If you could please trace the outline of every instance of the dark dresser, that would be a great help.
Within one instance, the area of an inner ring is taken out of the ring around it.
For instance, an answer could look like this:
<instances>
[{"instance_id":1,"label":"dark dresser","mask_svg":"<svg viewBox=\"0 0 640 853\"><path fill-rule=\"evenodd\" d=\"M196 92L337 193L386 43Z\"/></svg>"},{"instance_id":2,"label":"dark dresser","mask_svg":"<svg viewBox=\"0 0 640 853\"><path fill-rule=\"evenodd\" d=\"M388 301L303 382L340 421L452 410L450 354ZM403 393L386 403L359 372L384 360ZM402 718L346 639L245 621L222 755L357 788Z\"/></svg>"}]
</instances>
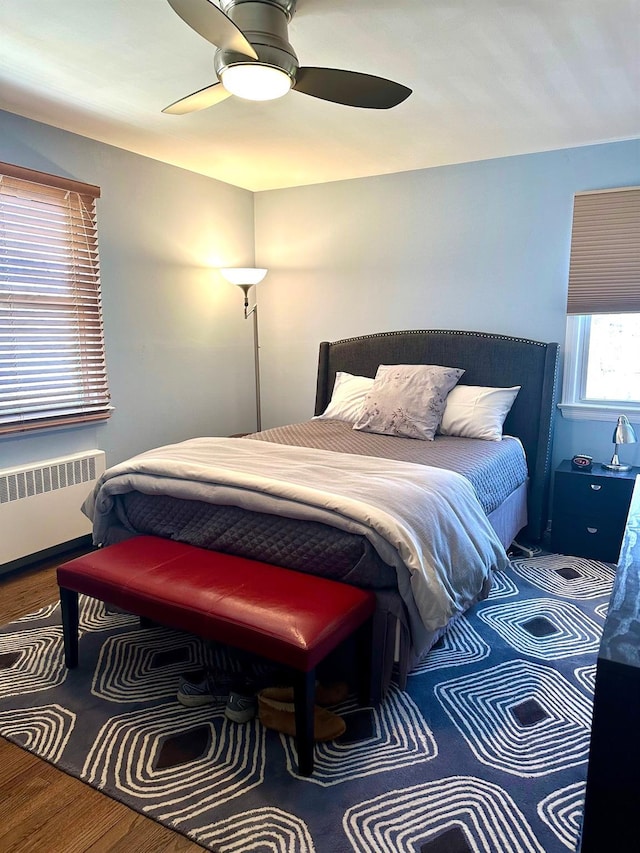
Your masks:
<instances>
[{"instance_id":1,"label":"dark dresser","mask_svg":"<svg viewBox=\"0 0 640 853\"><path fill-rule=\"evenodd\" d=\"M635 467L630 471L617 473L606 470L596 462L590 472L572 469L570 460L564 460L555 471L550 548L556 553L583 557L615 563L618 559L636 475L640 474L640 468Z\"/></svg>"},{"instance_id":2,"label":"dark dresser","mask_svg":"<svg viewBox=\"0 0 640 853\"><path fill-rule=\"evenodd\" d=\"M580 853L626 852L640 850L640 477L635 486L597 662L593 715Z\"/></svg>"}]
</instances>

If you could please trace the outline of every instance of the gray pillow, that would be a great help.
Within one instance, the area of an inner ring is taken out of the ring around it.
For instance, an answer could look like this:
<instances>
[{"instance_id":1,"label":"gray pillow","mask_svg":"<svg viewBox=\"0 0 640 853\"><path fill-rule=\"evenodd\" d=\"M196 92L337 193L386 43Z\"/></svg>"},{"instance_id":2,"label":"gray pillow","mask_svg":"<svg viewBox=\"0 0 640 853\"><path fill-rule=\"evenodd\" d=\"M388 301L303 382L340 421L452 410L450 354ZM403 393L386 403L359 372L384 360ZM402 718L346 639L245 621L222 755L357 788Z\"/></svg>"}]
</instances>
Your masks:
<instances>
[{"instance_id":1,"label":"gray pillow","mask_svg":"<svg viewBox=\"0 0 640 853\"><path fill-rule=\"evenodd\" d=\"M444 411L447 395L464 373L463 369L445 367L434 365L379 365L371 391L367 395L353 429L368 432L426 440L433 440Z\"/></svg>"}]
</instances>

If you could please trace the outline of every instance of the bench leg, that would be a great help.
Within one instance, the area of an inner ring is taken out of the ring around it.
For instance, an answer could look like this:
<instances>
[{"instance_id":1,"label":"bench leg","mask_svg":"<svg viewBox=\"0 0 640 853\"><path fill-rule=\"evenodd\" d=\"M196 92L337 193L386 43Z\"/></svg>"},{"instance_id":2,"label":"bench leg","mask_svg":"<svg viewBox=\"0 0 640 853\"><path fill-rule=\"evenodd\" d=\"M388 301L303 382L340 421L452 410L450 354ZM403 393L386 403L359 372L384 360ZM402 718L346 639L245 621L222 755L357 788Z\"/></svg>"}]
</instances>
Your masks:
<instances>
[{"instance_id":1,"label":"bench leg","mask_svg":"<svg viewBox=\"0 0 640 853\"><path fill-rule=\"evenodd\" d=\"M374 633L374 621L372 616L364 622L356 631L356 656L358 675L358 700L361 705L378 705L381 699L379 688L374 690L372 664Z\"/></svg>"},{"instance_id":2,"label":"bench leg","mask_svg":"<svg viewBox=\"0 0 640 853\"><path fill-rule=\"evenodd\" d=\"M308 672L297 672L294 683L294 696L296 731L296 745L298 756L298 770L301 775L308 776L313 773L314 761L314 723L315 701L315 685L316 679L315 668Z\"/></svg>"},{"instance_id":3,"label":"bench leg","mask_svg":"<svg viewBox=\"0 0 640 853\"><path fill-rule=\"evenodd\" d=\"M72 590L60 587L60 598L65 660L65 663L68 669L76 668L78 664L78 593Z\"/></svg>"}]
</instances>

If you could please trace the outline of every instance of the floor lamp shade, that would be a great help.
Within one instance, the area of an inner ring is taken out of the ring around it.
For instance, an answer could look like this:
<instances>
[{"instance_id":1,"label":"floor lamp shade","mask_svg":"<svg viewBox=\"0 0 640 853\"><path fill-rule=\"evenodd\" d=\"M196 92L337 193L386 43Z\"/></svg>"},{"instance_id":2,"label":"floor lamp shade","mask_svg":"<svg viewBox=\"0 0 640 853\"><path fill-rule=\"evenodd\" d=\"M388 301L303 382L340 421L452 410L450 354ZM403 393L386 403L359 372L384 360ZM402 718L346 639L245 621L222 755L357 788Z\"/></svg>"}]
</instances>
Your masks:
<instances>
[{"instance_id":1,"label":"floor lamp shade","mask_svg":"<svg viewBox=\"0 0 640 853\"><path fill-rule=\"evenodd\" d=\"M262 268L224 268L219 271L227 281L234 285L251 287L261 282L267 274L267 270Z\"/></svg>"},{"instance_id":2,"label":"floor lamp shade","mask_svg":"<svg viewBox=\"0 0 640 853\"><path fill-rule=\"evenodd\" d=\"M263 268L222 268L219 273L229 282L240 287L244 293L244 318L253 317L254 356L256 415L256 425L257 431L261 431L260 371L259 366L258 310L256 301L250 310L248 297L249 289L262 281L267 274L267 270Z\"/></svg>"}]
</instances>

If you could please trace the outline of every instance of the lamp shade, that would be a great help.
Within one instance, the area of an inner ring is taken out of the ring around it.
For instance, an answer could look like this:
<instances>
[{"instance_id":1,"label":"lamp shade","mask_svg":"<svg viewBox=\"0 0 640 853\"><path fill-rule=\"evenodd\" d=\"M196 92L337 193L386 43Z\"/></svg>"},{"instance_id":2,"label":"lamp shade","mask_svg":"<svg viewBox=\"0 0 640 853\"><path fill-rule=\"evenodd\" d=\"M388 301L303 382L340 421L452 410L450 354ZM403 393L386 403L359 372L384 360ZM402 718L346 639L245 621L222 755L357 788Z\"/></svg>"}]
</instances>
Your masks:
<instances>
[{"instance_id":1,"label":"lamp shade","mask_svg":"<svg viewBox=\"0 0 640 853\"><path fill-rule=\"evenodd\" d=\"M242 286L252 286L261 282L267 274L267 269L261 268L222 268L220 271L221 275L229 282L235 285Z\"/></svg>"},{"instance_id":2,"label":"lamp shade","mask_svg":"<svg viewBox=\"0 0 640 853\"><path fill-rule=\"evenodd\" d=\"M637 442L637 437L634 429L625 415L619 415L613 434L612 441L614 444L614 453L610 463L601 465L604 469L616 472L625 472L631 470L631 465L625 463L621 463L618 454L618 446L622 444L631 444Z\"/></svg>"},{"instance_id":3,"label":"lamp shade","mask_svg":"<svg viewBox=\"0 0 640 853\"><path fill-rule=\"evenodd\" d=\"M620 415L618 419L613 435L612 440L613 444L631 444L637 442L637 437L634 429L625 415Z\"/></svg>"}]
</instances>

